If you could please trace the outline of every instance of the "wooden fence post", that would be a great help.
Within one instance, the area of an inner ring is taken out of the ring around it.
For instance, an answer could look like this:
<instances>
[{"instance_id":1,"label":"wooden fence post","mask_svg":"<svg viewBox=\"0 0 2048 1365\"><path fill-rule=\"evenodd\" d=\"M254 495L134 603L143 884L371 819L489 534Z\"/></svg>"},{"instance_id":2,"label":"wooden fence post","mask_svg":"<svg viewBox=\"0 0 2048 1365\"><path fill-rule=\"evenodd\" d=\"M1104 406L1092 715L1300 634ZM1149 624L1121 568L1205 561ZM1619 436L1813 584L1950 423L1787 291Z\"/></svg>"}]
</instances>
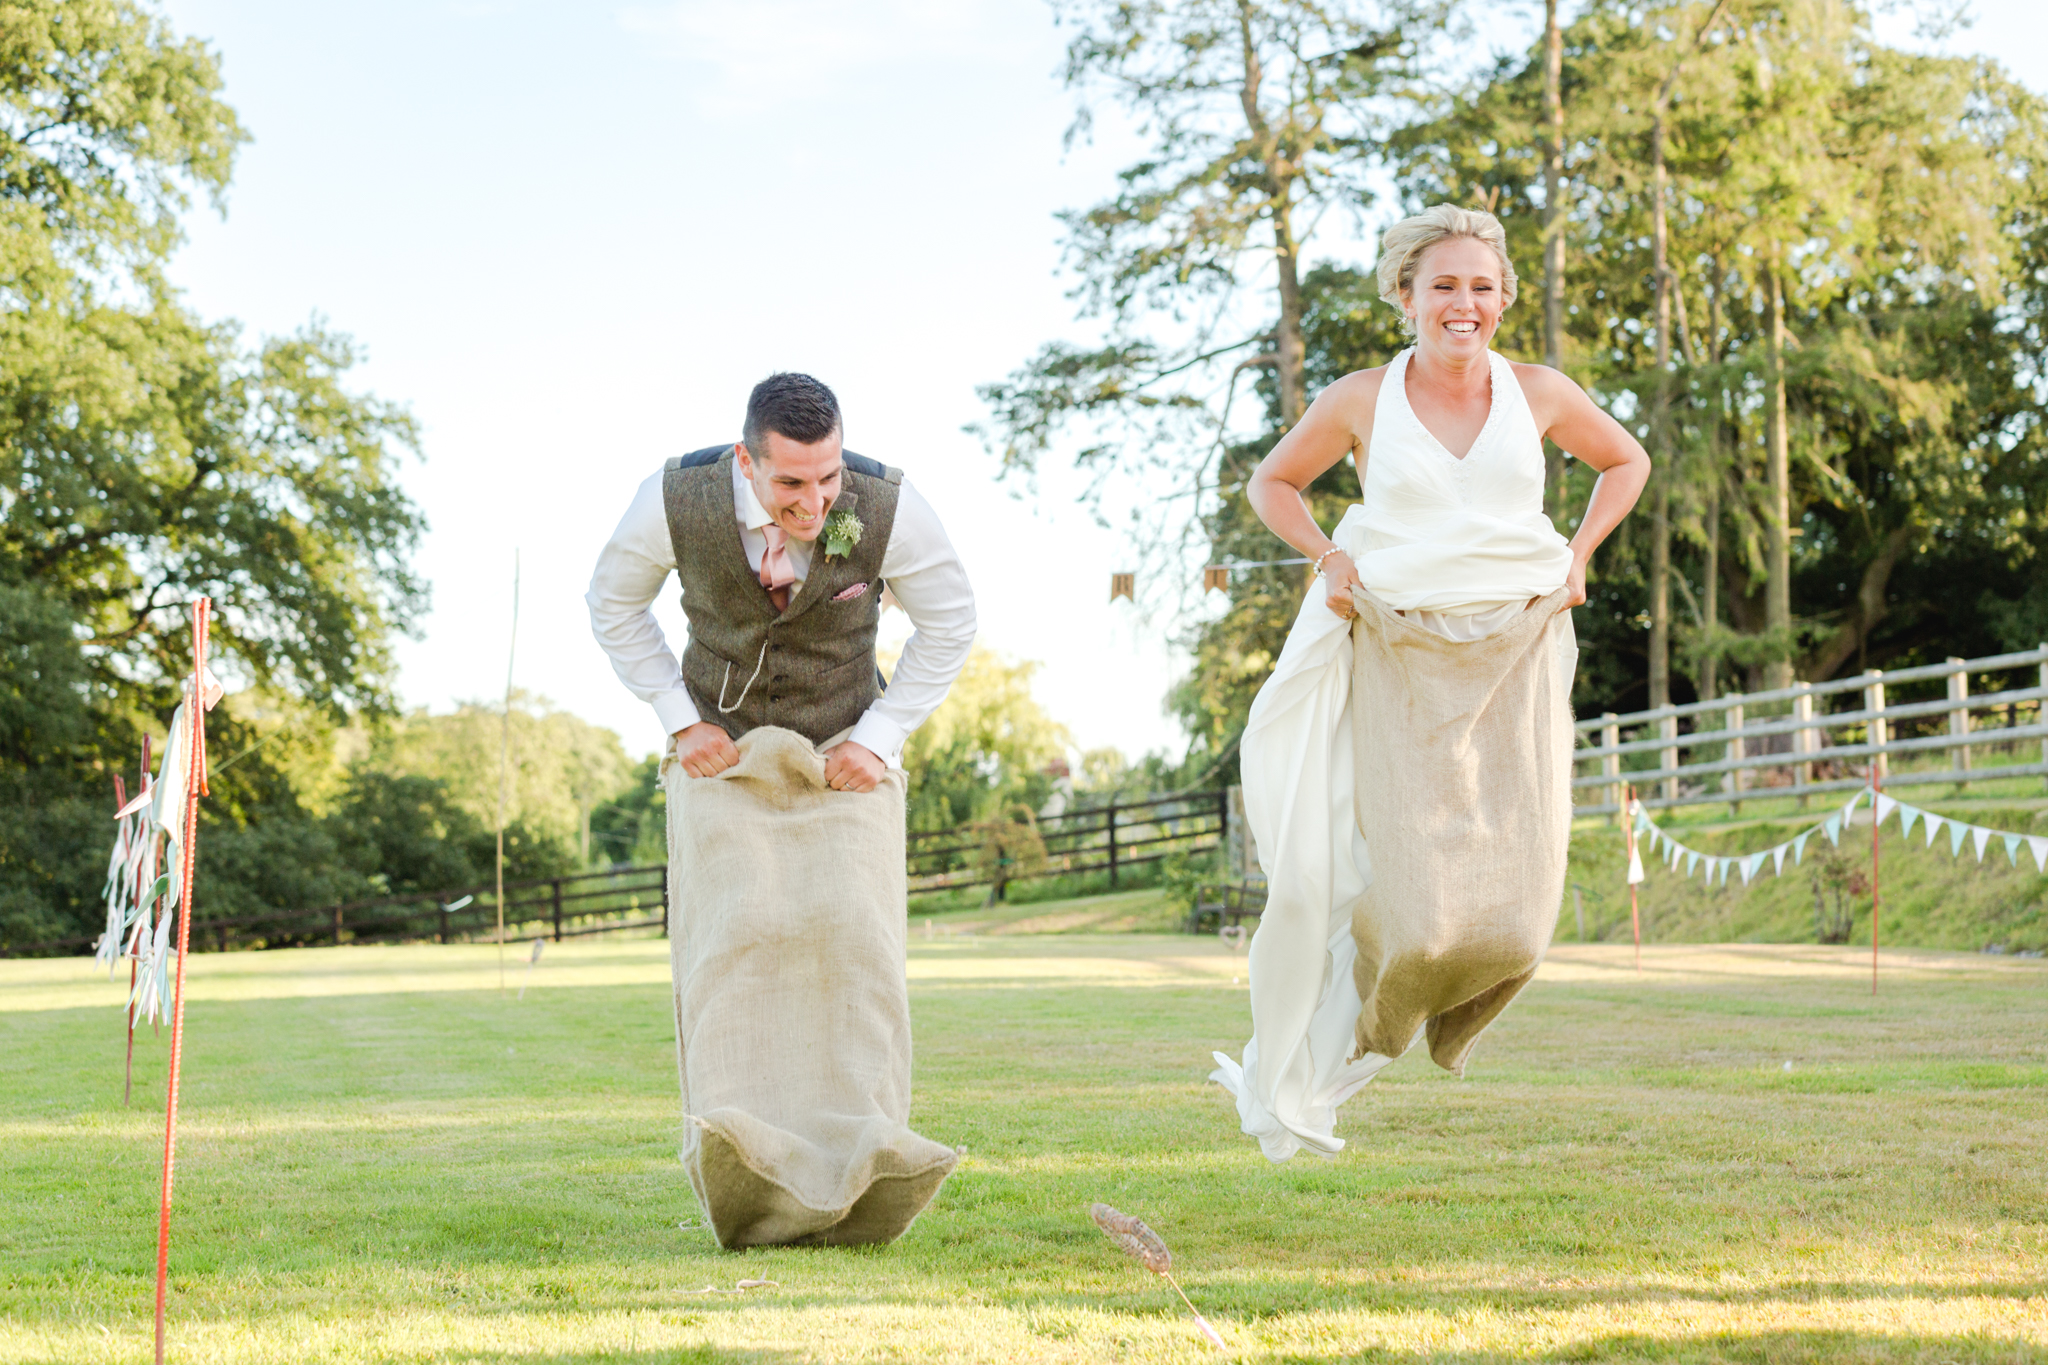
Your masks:
<instances>
[{"instance_id":1,"label":"wooden fence post","mask_svg":"<svg viewBox=\"0 0 2048 1365\"><path fill-rule=\"evenodd\" d=\"M1813 701L1810 682L1796 683L1798 692L1793 701L1793 716L1796 727L1792 734L1794 754L1810 754L1814 749L1815 732L1811 728L1813 716ZM1812 766L1810 762L1799 762L1794 765L1793 775L1795 788L1803 789L1812 783ZM1806 809L1809 805L1810 797L1802 792L1798 799L1799 808Z\"/></svg>"},{"instance_id":2,"label":"wooden fence post","mask_svg":"<svg viewBox=\"0 0 2048 1365\"><path fill-rule=\"evenodd\" d=\"M1967 672L1959 671L1947 677L1947 697L1954 708L1948 714L1948 730L1952 737L1964 738L1972 731L1967 706L1969 687ZM1967 773L1972 767L1970 748L1966 744L1950 750L1951 768L1959 773ZM1957 656L1950 656L1946 662L1952 666L1964 664L1964 660ZM1967 778L1960 778L1957 784L1959 789L1968 789Z\"/></svg>"},{"instance_id":3,"label":"wooden fence post","mask_svg":"<svg viewBox=\"0 0 2048 1365\"><path fill-rule=\"evenodd\" d=\"M554 938L559 943L562 938L562 897L561 878L555 878L552 883L552 903Z\"/></svg>"},{"instance_id":4,"label":"wooden fence post","mask_svg":"<svg viewBox=\"0 0 2048 1365\"><path fill-rule=\"evenodd\" d=\"M1870 772L1874 781L1881 781L1888 773L1887 755L1882 750L1889 743L1888 726L1883 713L1886 707L1885 692L1881 671L1870 669L1863 675L1870 680L1863 689L1865 710L1872 713L1868 726L1869 743L1877 749L1870 757Z\"/></svg>"},{"instance_id":5,"label":"wooden fence post","mask_svg":"<svg viewBox=\"0 0 2048 1365\"><path fill-rule=\"evenodd\" d=\"M1674 773L1678 763L1679 718L1674 715L1664 717L1660 722L1660 736L1665 743L1660 752L1660 768L1674 774L1663 779L1660 792L1666 800L1674 802L1678 799L1678 780Z\"/></svg>"},{"instance_id":6,"label":"wooden fence post","mask_svg":"<svg viewBox=\"0 0 2048 1365\"><path fill-rule=\"evenodd\" d=\"M1737 704L1726 709L1724 716L1724 726L1730 733L1727 749L1728 760L1739 762L1745 758L1745 742L1739 734L1745 723L1745 709L1743 705ZM1735 797L1730 803L1730 817L1739 815L1741 804L1740 795L1746 786L1746 772L1739 767L1728 772L1724 790L1733 793Z\"/></svg>"},{"instance_id":7,"label":"wooden fence post","mask_svg":"<svg viewBox=\"0 0 2048 1365\"><path fill-rule=\"evenodd\" d=\"M1622 791L1619 781L1621 766L1620 755L1611 753L1602 760L1603 773L1610 778L1607 803L1615 806L1617 813L1610 816L1611 823L1619 823ZM1620 744L1620 731L1616 713L1603 713L1602 746L1611 750Z\"/></svg>"},{"instance_id":8,"label":"wooden fence post","mask_svg":"<svg viewBox=\"0 0 2048 1365\"><path fill-rule=\"evenodd\" d=\"M337 947L342 943L343 923L343 910L341 905L337 904L333 911L333 929L334 942Z\"/></svg>"},{"instance_id":9,"label":"wooden fence post","mask_svg":"<svg viewBox=\"0 0 2048 1365\"><path fill-rule=\"evenodd\" d=\"M1229 814L1229 789L1227 785L1219 788L1217 794L1217 814L1219 822L1217 848L1223 855L1225 876L1228 877L1229 861L1230 823Z\"/></svg>"},{"instance_id":10,"label":"wooden fence post","mask_svg":"<svg viewBox=\"0 0 2048 1365\"><path fill-rule=\"evenodd\" d=\"M1116 890L1118 883L1118 862L1116 836L1116 800L1112 798L1106 813L1108 869L1108 879L1110 890Z\"/></svg>"}]
</instances>

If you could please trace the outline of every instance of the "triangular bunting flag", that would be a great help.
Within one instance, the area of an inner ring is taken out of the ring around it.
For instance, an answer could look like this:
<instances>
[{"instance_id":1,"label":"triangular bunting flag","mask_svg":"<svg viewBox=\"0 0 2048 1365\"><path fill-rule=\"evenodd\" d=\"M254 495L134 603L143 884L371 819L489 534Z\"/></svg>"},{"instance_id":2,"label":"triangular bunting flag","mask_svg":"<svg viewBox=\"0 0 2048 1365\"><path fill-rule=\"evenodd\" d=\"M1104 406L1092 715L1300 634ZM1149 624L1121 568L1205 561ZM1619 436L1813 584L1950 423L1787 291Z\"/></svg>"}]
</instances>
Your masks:
<instances>
[{"instance_id":1,"label":"triangular bunting flag","mask_svg":"<svg viewBox=\"0 0 2048 1365\"><path fill-rule=\"evenodd\" d=\"M1952 848L1952 856L1959 857L1963 844L1972 832L1973 827L1963 823L1951 820L1949 824Z\"/></svg>"},{"instance_id":2,"label":"triangular bunting flag","mask_svg":"<svg viewBox=\"0 0 2048 1365\"><path fill-rule=\"evenodd\" d=\"M1814 831L1810 830L1798 836L1793 842L1793 849L1795 866L1803 861L1803 849Z\"/></svg>"},{"instance_id":3,"label":"triangular bunting flag","mask_svg":"<svg viewBox=\"0 0 2048 1365\"><path fill-rule=\"evenodd\" d=\"M1782 865L1790 848L1790 844L1779 844L1772 852L1774 864L1774 871L1777 875L1782 876Z\"/></svg>"},{"instance_id":4,"label":"triangular bunting flag","mask_svg":"<svg viewBox=\"0 0 2048 1365\"><path fill-rule=\"evenodd\" d=\"M1924 813L1918 809L1899 802L1900 820L1900 827L1902 835L1910 834L1914 824Z\"/></svg>"},{"instance_id":5,"label":"triangular bunting flag","mask_svg":"<svg viewBox=\"0 0 2048 1365\"><path fill-rule=\"evenodd\" d=\"M2024 836L2008 833L2001 836L2011 865L2016 867L2017 861L2017 850Z\"/></svg>"},{"instance_id":6,"label":"triangular bunting flag","mask_svg":"<svg viewBox=\"0 0 2048 1365\"><path fill-rule=\"evenodd\" d=\"M1923 820L1925 835L1925 847L1931 847L1943 823L1945 818L1927 811L1923 815Z\"/></svg>"},{"instance_id":7,"label":"triangular bunting flag","mask_svg":"<svg viewBox=\"0 0 2048 1365\"><path fill-rule=\"evenodd\" d=\"M1878 793L1875 805L1877 823L1881 826L1899 804L1895 799Z\"/></svg>"},{"instance_id":8,"label":"triangular bunting flag","mask_svg":"<svg viewBox=\"0 0 2048 1365\"><path fill-rule=\"evenodd\" d=\"M1630 886L1641 883L1646 880L1644 867L1639 850L1631 850L1626 881Z\"/></svg>"},{"instance_id":9,"label":"triangular bunting flag","mask_svg":"<svg viewBox=\"0 0 2048 1365\"><path fill-rule=\"evenodd\" d=\"M2033 836L2026 836L2026 843L2036 862L2038 871L2048 871L2048 838Z\"/></svg>"},{"instance_id":10,"label":"triangular bunting flag","mask_svg":"<svg viewBox=\"0 0 2048 1365\"><path fill-rule=\"evenodd\" d=\"M1823 824L1823 828L1831 844L1838 845L1841 831L1841 818L1839 814L1829 817Z\"/></svg>"},{"instance_id":11,"label":"triangular bunting flag","mask_svg":"<svg viewBox=\"0 0 2048 1365\"><path fill-rule=\"evenodd\" d=\"M1685 875L1689 878L1697 868L1702 856L1698 852L1688 849L1686 853L1687 863L1685 871Z\"/></svg>"},{"instance_id":12,"label":"triangular bunting flag","mask_svg":"<svg viewBox=\"0 0 2048 1365\"><path fill-rule=\"evenodd\" d=\"M1990 837L1993 831L1984 827L1973 827L1971 832L1973 837L1976 859L1981 864Z\"/></svg>"},{"instance_id":13,"label":"triangular bunting flag","mask_svg":"<svg viewBox=\"0 0 2048 1365\"><path fill-rule=\"evenodd\" d=\"M1845 818L1852 814L1865 796L1869 793L1869 788L1856 790L1842 809Z\"/></svg>"}]
</instances>

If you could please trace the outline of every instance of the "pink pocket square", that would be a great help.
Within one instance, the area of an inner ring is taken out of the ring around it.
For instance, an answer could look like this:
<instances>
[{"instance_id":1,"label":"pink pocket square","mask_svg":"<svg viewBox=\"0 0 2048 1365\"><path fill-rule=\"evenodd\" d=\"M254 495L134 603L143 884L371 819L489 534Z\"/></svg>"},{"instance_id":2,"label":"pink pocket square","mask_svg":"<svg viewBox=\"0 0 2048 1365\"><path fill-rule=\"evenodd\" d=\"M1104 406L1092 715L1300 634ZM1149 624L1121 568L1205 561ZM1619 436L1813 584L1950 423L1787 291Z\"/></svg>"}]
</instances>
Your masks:
<instances>
[{"instance_id":1,"label":"pink pocket square","mask_svg":"<svg viewBox=\"0 0 2048 1365\"><path fill-rule=\"evenodd\" d=\"M862 582L853 585L832 596L829 600L833 602L840 602L852 600L861 596L868 591L869 583Z\"/></svg>"}]
</instances>

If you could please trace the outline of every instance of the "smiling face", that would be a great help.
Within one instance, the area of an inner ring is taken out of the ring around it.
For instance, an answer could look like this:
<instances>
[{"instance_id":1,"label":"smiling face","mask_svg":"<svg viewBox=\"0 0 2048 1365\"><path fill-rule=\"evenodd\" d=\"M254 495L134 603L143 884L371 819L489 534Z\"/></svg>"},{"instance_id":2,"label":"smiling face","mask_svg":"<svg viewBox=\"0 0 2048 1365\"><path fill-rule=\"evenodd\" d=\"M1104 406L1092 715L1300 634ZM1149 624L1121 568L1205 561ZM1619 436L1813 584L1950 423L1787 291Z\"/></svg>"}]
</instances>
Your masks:
<instances>
[{"instance_id":1,"label":"smiling face","mask_svg":"<svg viewBox=\"0 0 2048 1365\"><path fill-rule=\"evenodd\" d=\"M1411 291L1403 297L1405 308L1414 325L1419 349L1461 362L1485 353L1498 327L1505 304L1499 258L1490 246L1471 237L1445 239L1427 250L1418 262Z\"/></svg>"},{"instance_id":2,"label":"smiling face","mask_svg":"<svg viewBox=\"0 0 2048 1365\"><path fill-rule=\"evenodd\" d=\"M741 472L749 481L763 507L792 539L807 543L816 540L833 503L840 494L843 476L842 441L838 431L816 443L802 444L773 431L766 434L764 451L752 451L742 442L737 448Z\"/></svg>"}]
</instances>

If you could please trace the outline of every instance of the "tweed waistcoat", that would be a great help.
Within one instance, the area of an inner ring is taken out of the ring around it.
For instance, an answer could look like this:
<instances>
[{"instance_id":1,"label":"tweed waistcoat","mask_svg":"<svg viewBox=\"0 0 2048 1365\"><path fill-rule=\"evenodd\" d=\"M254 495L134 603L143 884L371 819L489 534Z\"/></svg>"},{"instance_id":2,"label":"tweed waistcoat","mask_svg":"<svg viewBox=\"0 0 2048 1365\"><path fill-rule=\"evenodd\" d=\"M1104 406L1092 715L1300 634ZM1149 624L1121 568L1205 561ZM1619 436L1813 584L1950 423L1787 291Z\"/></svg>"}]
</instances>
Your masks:
<instances>
[{"instance_id":1,"label":"tweed waistcoat","mask_svg":"<svg viewBox=\"0 0 2048 1365\"><path fill-rule=\"evenodd\" d=\"M855 724L881 692L874 650L884 585L879 574L899 501L902 471L845 451L842 490L829 513L854 512L863 524L861 540L844 557L827 557L822 536L811 554L808 575L780 613L748 562L734 508L732 446L720 446L673 458L664 467L663 498L690 635L681 663L685 686L703 719L723 726L735 739L756 727L771 725L793 730L817 744ZM863 583L866 590L840 600L841 595Z\"/></svg>"}]
</instances>

